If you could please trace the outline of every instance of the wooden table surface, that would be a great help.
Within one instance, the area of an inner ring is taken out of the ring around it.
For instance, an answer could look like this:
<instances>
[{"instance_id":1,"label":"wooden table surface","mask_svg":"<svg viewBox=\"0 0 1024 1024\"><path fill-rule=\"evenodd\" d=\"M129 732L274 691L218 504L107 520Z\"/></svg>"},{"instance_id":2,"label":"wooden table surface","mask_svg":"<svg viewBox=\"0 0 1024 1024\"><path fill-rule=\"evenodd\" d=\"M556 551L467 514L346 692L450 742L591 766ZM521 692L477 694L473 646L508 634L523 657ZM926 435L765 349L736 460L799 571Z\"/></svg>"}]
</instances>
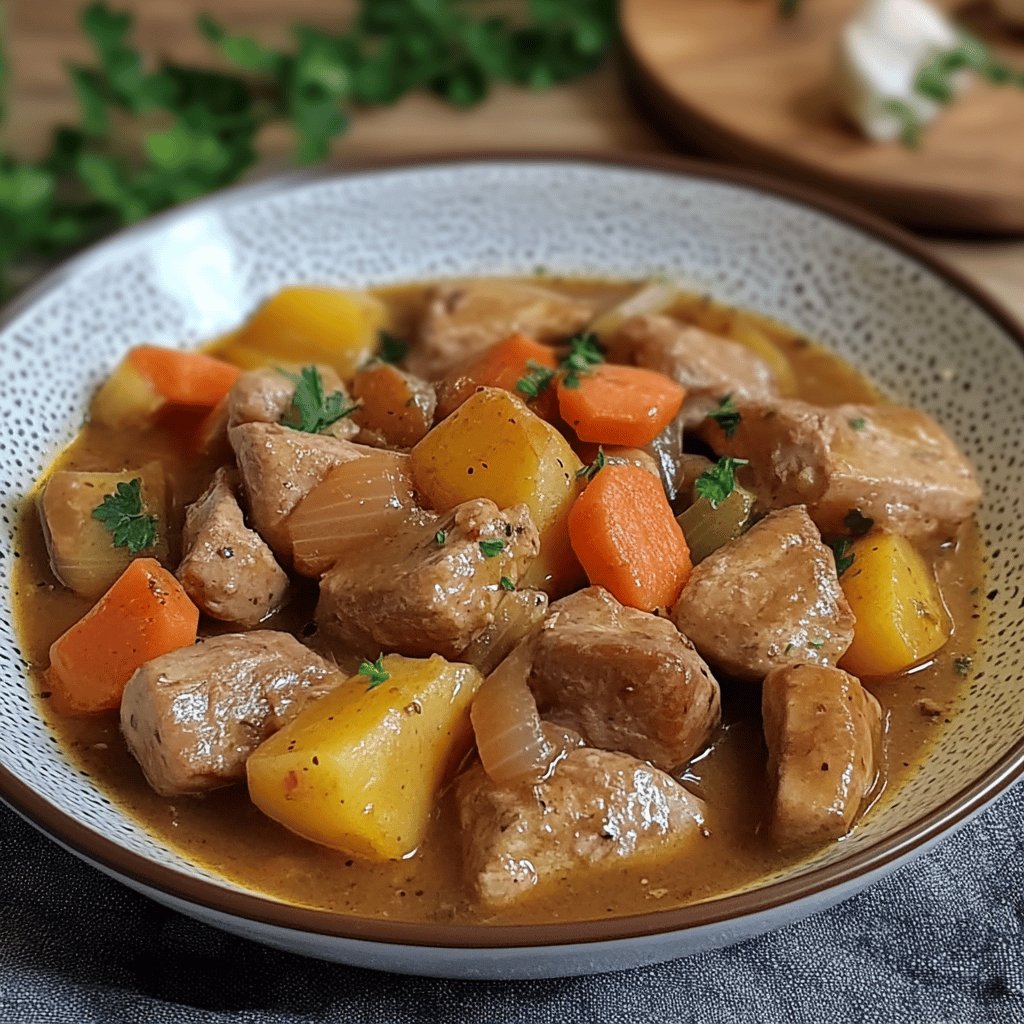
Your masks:
<instances>
[{"instance_id":1,"label":"wooden table surface","mask_svg":"<svg viewBox=\"0 0 1024 1024\"><path fill-rule=\"evenodd\" d=\"M482 105L469 112L454 111L429 96L412 96L394 107L356 114L353 129L335 144L335 161L456 151L516 148L644 153L672 152L669 146L633 107L626 95L618 69L610 62L604 69L579 83L541 94L502 88ZM51 125L77 116L65 69L66 62L89 59L89 48L77 27L77 15L85 0L6 0L7 46L13 67L6 142L17 153L37 153L45 143ZM136 10L139 43L149 51L184 60L209 61L209 49L193 28L196 14L207 11L236 29L276 43L286 38L287 26L298 21L339 27L353 5L347 0L184 0L115 0L114 6ZM930 238L926 244L957 265L1024 320L1024 242ZM270 167L284 167L290 141L287 129L273 127L260 142Z\"/></svg>"}]
</instances>

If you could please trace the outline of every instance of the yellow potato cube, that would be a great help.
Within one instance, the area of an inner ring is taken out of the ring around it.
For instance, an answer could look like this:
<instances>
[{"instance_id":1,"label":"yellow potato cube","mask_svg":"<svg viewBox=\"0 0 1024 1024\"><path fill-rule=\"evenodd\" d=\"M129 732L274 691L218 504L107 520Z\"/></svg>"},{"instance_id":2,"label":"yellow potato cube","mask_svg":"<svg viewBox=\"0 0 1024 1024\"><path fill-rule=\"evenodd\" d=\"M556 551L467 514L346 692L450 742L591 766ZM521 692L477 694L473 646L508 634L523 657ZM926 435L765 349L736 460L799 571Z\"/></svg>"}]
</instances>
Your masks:
<instances>
[{"instance_id":1,"label":"yellow potato cube","mask_svg":"<svg viewBox=\"0 0 1024 1024\"><path fill-rule=\"evenodd\" d=\"M484 677L470 665L449 663L436 654L428 659L411 659L391 654L381 661L389 678L375 686L367 676L356 675L309 707L256 750L246 763L250 796L259 809L285 827L314 842L369 860L395 859L411 853L422 841L443 783L473 743L468 708Z\"/></svg>"},{"instance_id":2,"label":"yellow potato cube","mask_svg":"<svg viewBox=\"0 0 1024 1024\"><path fill-rule=\"evenodd\" d=\"M951 623L931 570L922 556L906 538L890 534L872 533L856 541L849 551L855 559L839 581L856 618L854 641L839 666L859 677L877 677L897 674L933 655L947 642L951 631Z\"/></svg>"},{"instance_id":3,"label":"yellow potato cube","mask_svg":"<svg viewBox=\"0 0 1024 1024\"><path fill-rule=\"evenodd\" d=\"M566 586L578 569L569 547L566 522L569 510L582 486L576 475L583 465L564 437L508 391L483 387L438 425L411 452L410 466L416 488L429 507L446 512L459 503L476 498L488 498L502 508L525 502L542 537L537 572L531 568L526 585L557 591Z\"/></svg>"},{"instance_id":4,"label":"yellow potato cube","mask_svg":"<svg viewBox=\"0 0 1024 1024\"><path fill-rule=\"evenodd\" d=\"M267 300L238 331L214 348L214 354L246 369L279 364L325 364L333 367L344 380L350 378L376 351L379 331L386 323L386 310L380 302L369 294L316 287L288 287Z\"/></svg>"},{"instance_id":5,"label":"yellow potato cube","mask_svg":"<svg viewBox=\"0 0 1024 1024\"><path fill-rule=\"evenodd\" d=\"M89 416L91 421L115 429L139 427L148 421L163 404L164 400L155 390L149 380L145 377L125 358L97 391L91 402Z\"/></svg>"}]
</instances>

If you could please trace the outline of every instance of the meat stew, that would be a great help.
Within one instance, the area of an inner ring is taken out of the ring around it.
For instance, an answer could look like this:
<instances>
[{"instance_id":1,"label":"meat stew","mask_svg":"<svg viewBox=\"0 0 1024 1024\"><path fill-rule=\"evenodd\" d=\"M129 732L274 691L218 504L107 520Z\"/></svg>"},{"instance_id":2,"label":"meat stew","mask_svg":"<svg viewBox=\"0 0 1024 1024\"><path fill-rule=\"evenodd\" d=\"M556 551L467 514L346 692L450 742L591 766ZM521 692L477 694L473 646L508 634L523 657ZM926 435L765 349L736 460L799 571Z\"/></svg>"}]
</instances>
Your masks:
<instances>
[{"instance_id":1,"label":"meat stew","mask_svg":"<svg viewBox=\"0 0 1024 1024\"><path fill-rule=\"evenodd\" d=\"M134 349L94 399L90 420L26 502L14 583L22 639L43 713L70 756L160 839L215 870L284 900L355 914L406 920L549 921L636 913L713 897L753 882L846 835L884 790L898 787L954 710L977 631L980 563L973 513L981 496L969 465L933 420L886 404L849 365L783 326L656 283L525 280L410 286L361 295L291 288L196 362Z\"/></svg>"}]
</instances>

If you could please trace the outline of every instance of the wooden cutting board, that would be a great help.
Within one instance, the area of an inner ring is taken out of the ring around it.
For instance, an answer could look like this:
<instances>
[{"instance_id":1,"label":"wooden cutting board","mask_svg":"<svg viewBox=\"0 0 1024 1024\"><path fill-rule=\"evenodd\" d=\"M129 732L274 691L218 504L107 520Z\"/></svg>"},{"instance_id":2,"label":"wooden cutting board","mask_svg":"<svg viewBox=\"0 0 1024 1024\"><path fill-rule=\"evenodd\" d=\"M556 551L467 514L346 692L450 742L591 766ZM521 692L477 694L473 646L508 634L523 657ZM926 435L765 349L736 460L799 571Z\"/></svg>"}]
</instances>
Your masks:
<instances>
[{"instance_id":1,"label":"wooden cutting board","mask_svg":"<svg viewBox=\"0 0 1024 1024\"><path fill-rule=\"evenodd\" d=\"M794 19L780 18L778 0L623 0L622 13L625 40L640 93L669 132L713 155L764 169L823 188L915 227L1024 235L1024 90L977 82L927 130L921 149L868 142L847 124L837 109L828 79L839 28L859 5L859 0L804 0ZM999 23L984 0L950 5L959 24L981 37L1013 66L1024 69L1024 33L1014 34Z\"/></svg>"}]
</instances>

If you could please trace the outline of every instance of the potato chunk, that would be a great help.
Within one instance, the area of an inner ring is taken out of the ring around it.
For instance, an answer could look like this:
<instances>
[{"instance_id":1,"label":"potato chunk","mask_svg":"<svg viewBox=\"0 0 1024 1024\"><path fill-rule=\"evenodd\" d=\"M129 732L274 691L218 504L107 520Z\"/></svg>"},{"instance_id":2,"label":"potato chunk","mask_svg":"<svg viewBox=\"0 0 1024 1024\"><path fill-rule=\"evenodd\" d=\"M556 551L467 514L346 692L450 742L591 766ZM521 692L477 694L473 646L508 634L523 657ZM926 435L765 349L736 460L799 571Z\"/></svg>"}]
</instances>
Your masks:
<instances>
[{"instance_id":1,"label":"potato chunk","mask_svg":"<svg viewBox=\"0 0 1024 1024\"><path fill-rule=\"evenodd\" d=\"M52 568L55 576L67 587L83 597L97 598L107 591L135 557L127 547L115 547L110 530L91 514L107 495L115 492L117 485L139 478L143 513L157 516L156 545L145 553L165 563L168 557L165 480L161 464L152 462L137 470L105 472L58 471L50 477L40 499L39 506Z\"/></svg>"},{"instance_id":2,"label":"potato chunk","mask_svg":"<svg viewBox=\"0 0 1024 1024\"><path fill-rule=\"evenodd\" d=\"M855 542L849 552L855 559L839 581L856 618L853 642L841 661L842 667L859 676L876 677L897 674L930 657L947 642L951 631L950 619L929 566L906 538L890 534L873 533Z\"/></svg>"},{"instance_id":3,"label":"potato chunk","mask_svg":"<svg viewBox=\"0 0 1024 1024\"><path fill-rule=\"evenodd\" d=\"M427 505L444 512L469 499L488 498L502 508L525 503L541 536L541 555L523 584L557 594L581 575L569 545L567 519L570 507L581 489L581 482L576 475L583 465L562 435L511 394L501 389L482 388L432 431L411 451L411 470L415 486Z\"/></svg>"},{"instance_id":4,"label":"potato chunk","mask_svg":"<svg viewBox=\"0 0 1024 1024\"><path fill-rule=\"evenodd\" d=\"M300 364L321 363L331 365L344 380L348 378L375 352L378 331L385 325L386 312L380 301L365 293L318 287L288 287L271 297L228 339L220 346L215 354L245 369L292 363Z\"/></svg>"},{"instance_id":5,"label":"potato chunk","mask_svg":"<svg viewBox=\"0 0 1024 1024\"><path fill-rule=\"evenodd\" d=\"M468 708L484 677L469 665L451 664L436 654L425 661L393 655L382 659L387 678L376 686L364 675L356 675L318 701L258 748L247 764L250 797L265 814L307 839L370 860L395 859L411 853L421 843L437 802L438 794L449 773L468 751L472 734Z\"/></svg>"}]
</instances>

